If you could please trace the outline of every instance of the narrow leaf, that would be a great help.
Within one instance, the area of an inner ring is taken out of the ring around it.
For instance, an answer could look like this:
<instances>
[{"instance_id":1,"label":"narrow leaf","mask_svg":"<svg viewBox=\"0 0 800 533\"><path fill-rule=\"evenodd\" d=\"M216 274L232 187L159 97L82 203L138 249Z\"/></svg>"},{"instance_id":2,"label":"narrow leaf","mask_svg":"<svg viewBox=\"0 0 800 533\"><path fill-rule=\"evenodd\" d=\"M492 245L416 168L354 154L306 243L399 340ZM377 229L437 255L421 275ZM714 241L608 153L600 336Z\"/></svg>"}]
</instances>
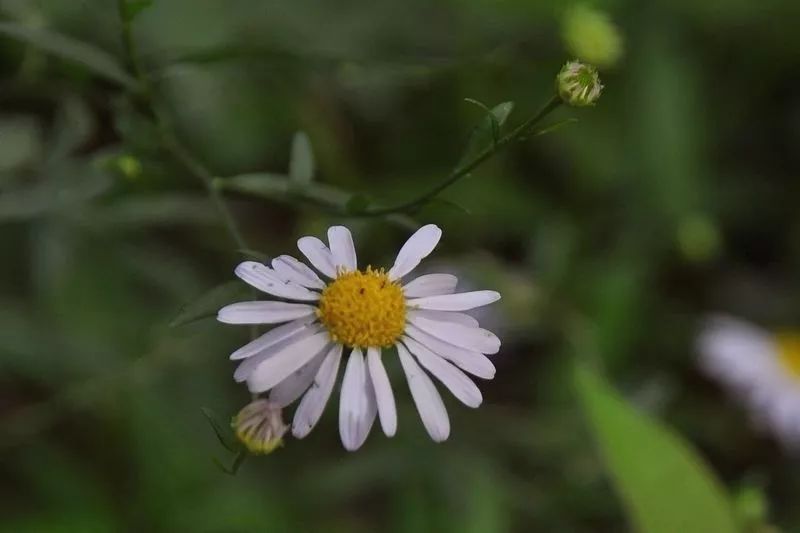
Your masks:
<instances>
[{"instance_id":1,"label":"narrow leaf","mask_svg":"<svg viewBox=\"0 0 800 533\"><path fill-rule=\"evenodd\" d=\"M211 427L221 445L229 451L232 452L237 452L236 448L234 444L232 444L233 440L233 436L230 429L224 430L215 412L209 408L205 407L201 407L201 411Z\"/></svg>"},{"instance_id":2,"label":"narrow leaf","mask_svg":"<svg viewBox=\"0 0 800 533\"><path fill-rule=\"evenodd\" d=\"M195 300L183 306L177 315L170 323L170 327L177 327L205 318L216 316L218 310L226 305L240 301L252 300L252 296L249 289L245 285L238 281L229 281L213 288Z\"/></svg>"},{"instance_id":3,"label":"narrow leaf","mask_svg":"<svg viewBox=\"0 0 800 533\"><path fill-rule=\"evenodd\" d=\"M303 132L299 132L294 135L291 150L291 154L289 166L289 173L290 179L299 184L305 184L310 183L313 177L314 169L314 159L310 141L307 135Z\"/></svg>"},{"instance_id":4,"label":"narrow leaf","mask_svg":"<svg viewBox=\"0 0 800 533\"><path fill-rule=\"evenodd\" d=\"M643 533L733 533L737 531L732 508L725 490L706 465L677 433L629 405L598 376L586 368L576 364L574 379L580 401L598 442L602 454L615 486L623 501L634 530Z\"/></svg>"},{"instance_id":5,"label":"narrow leaf","mask_svg":"<svg viewBox=\"0 0 800 533\"><path fill-rule=\"evenodd\" d=\"M534 136L538 136L554 132L562 127L572 123L578 122L578 118L569 118L564 120L556 122L534 132Z\"/></svg>"},{"instance_id":6,"label":"narrow leaf","mask_svg":"<svg viewBox=\"0 0 800 533\"><path fill-rule=\"evenodd\" d=\"M124 70L113 56L102 50L90 45L62 34L39 28L34 28L11 22L0 22L0 34L28 44L63 59L80 64L96 74L130 89L136 89L137 81Z\"/></svg>"},{"instance_id":7,"label":"narrow leaf","mask_svg":"<svg viewBox=\"0 0 800 533\"><path fill-rule=\"evenodd\" d=\"M486 106L475 100L468 99L467 101L476 105L487 111L486 115L478 126L474 128L467 143L467 146L461 159L461 162L467 162L482 151L495 144L499 138L501 129L507 120L514 106L514 102L505 102L500 104L489 110Z\"/></svg>"}]
</instances>

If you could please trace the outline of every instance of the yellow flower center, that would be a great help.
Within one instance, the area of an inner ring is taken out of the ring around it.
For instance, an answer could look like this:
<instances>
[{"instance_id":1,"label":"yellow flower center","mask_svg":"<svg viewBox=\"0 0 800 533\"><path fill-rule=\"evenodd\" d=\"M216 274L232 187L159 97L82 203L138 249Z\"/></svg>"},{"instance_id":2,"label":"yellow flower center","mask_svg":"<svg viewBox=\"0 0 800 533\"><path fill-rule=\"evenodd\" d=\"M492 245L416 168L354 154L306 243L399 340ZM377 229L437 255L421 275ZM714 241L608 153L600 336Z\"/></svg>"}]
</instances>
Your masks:
<instances>
[{"instance_id":1,"label":"yellow flower center","mask_svg":"<svg viewBox=\"0 0 800 533\"><path fill-rule=\"evenodd\" d=\"M391 281L383 269L377 270L367 267L366 271L343 272L323 290L319 303L317 314L334 341L350 346L367 347L387 347L393 345L404 330L406 314L405 298L401 286L397 283Z\"/></svg>"},{"instance_id":2,"label":"yellow flower center","mask_svg":"<svg viewBox=\"0 0 800 533\"><path fill-rule=\"evenodd\" d=\"M776 335L776 343L778 347L779 359L789 373L795 378L800 379L800 332L785 332Z\"/></svg>"}]
</instances>

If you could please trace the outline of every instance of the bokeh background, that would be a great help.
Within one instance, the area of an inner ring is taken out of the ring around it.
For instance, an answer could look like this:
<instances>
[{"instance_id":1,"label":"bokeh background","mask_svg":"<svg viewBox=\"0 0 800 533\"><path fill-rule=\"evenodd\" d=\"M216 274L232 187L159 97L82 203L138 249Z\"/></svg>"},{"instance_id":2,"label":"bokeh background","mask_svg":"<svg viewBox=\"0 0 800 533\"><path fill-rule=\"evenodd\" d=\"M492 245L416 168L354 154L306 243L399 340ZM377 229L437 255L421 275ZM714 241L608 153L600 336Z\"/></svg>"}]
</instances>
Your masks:
<instances>
[{"instance_id":1,"label":"bokeh background","mask_svg":"<svg viewBox=\"0 0 800 533\"><path fill-rule=\"evenodd\" d=\"M770 520L784 531L800 531L800 467L776 442L750 427L745 410L697 370L693 338L705 313L722 309L771 326L799 327L800 199L800 3L793 0L612 1L593 4L618 25L622 54L601 72L606 90L594 109L557 109L549 122L578 119L505 150L411 218L443 227L443 243L425 266L458 274L464 287L497 288L505 298L480 316L504 340L495 381L481 383L485 405L473 412L445 395L454 428L448 442L436 445L427 438L396 365L391 366L400 410L399 434L388 440L376 430L359 453L345 453L338 440L336 398L313 433L265 457L248 458L234 477L222 473L212 460L231 461L200 410L205 406L225 421L250 399L245 389L232 381L228 355L249 333L205 318L170 327L185 306L230 280L239 257L202 185L163 148L127 91L78 62L64 61L23 40L0 36L0 530L16 532L193 531L529 531L590 532L626 530L627 522L577 402L569 370L572 357L591 357L625 397L687 438L732 494L754 490L768 501ZM388 204L412 198L447 174L483 113L465 97L492 105L514 100L513 125L533 113L551 96L557 69L575 53L568 4L558 1L353 1L156 0L132 20L133 36L159 105L183 142L217 177L257 172L286 175L293 134L306 131L316 158L315 182ZM393 220L339 216L299 198L275 192L274 198L226 192L226 198L252 249L269 256L295 252L295 239L341 222L352 228L363 263L388 264L411 230ZM94 0L2 0L0 10L4 23L57 32L104 50L124 64L119 15L113 2Z\"/></svg>"}]
</instances>

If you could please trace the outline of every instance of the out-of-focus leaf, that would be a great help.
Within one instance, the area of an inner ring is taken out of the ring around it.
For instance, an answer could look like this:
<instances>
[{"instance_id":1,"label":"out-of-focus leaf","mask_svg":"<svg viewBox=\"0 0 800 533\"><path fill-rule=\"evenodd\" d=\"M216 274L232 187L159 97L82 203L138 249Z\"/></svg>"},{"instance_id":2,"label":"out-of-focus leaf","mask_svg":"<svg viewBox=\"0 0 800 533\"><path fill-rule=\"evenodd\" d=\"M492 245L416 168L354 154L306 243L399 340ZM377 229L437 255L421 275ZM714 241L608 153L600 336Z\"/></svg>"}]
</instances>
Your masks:
<instances>
[{"instance_id":1,"label":"out-of-focus leaf","mask_svg":"<svg viewBox=\"0 0 800 533\"><path fill-rule=\"evenodd\" d=\"M144 10L153 4L153 0L127 0L124 5L124 21L128 23L132 21Z\"/></svg>"},{"instance_id":2,"label":"out-of-focus leaf","mask_svg":"<svg viewBox=\"0 0 800 533\"><path fill-rule=\"evenodd\" d=\"M599 446L616 488L623 500L634 529L642 533L735 533L737 529L731 504L723 487L704 463L678 434L630 406L596 374L577 363L574 369L574 382L584 411L596 436Z\"/></svg>"},{"instance_id":3,"label":"out-of-focus leaf","mask_svg":"<svg viewBox=\"0 0 800 533\"><path fill-rule=\"evenodd\" d=\"M138 230L161 225L214 225L218 223L218 218L207 198L203 197L177 194L161 194L126 198L101 206L97 206L83 214L83 218L89 223L105 230L128 229Z\"/></svg>"},{"instance_id":4,"label":"out-of-focus leaf","mask_svg":"<svg viewBox=\"0 0 800 533\"><path fill-rule=\"evenodd\" d=\"M514 102L504 102L490 109L479 125L474 128L468 141L467 146L461 159L461 163L468 161L478 154L492 145L500 135L500 131L512 111L514 106ZM481 108L488 109L486 106L478 103ZM469 100L472 104L478 101Z\"/></svg>"},{"instance_id":5,"label":"out-of-focus leaf","mask_svg":"<svg viewBox=\"0 0 800 533\"><path fill-rule=\"evenodd\" d=\"M345 211L349 214L357 215L362 213L369 207L370 203L369 198L365 195L360 193L356 193L346 202L345 207Z\"/></svg>"},{"instance_id":6,"label":"out-of-focus leaf","mask_svg":"<svg viewBox=\"0 0 800 533\"><path fill-rule=\"evenodd\" d=\"M219 422L219 418L215 412L209 408L205 407L201 407L201 411L211 427L221 445L229 451L234 453L237 452L234 436L229 425L223 425Z\"/></svg>"},{"instance_id":7,"label":"out-of-focus leaf","mask_svg":"<svg viewBox=\"0 0 800 533\"><path fill-rule=\"evenodd\" d=\"M68 95L62 102L58 109L54 134L50 144L50 152L49 157L53 159L67 155L83 144L92 133L94 126L93 118L89 109L85 102L76 96Z\"/></svg>"},{"instance_id":8,"label":"out-of-focus leaf","mask_svg":"<svg viewBox=\"0 0 800 533\"><path fill-rule=\"evenodd\" d=\"M33 162L40 156L42 149L40 124L33 117L25 116L5 116L0 121L0 172L13 171L25 165ZM5 180L0 175L0 184Z\"/></svg>"},{"instance_id":9,"label":"out-of-focus leaf","mask_svg":"<svg viewBox=\"0 0 800 533\"><path fill-rule=\"evenodd\" d=\"M111 181L107 175L90 166L77 163L73 165L64 164L60 169L60 174L30 187L4 192L0 196L0 221L23 220L29 219L80 204L107 191L111 185Z\"/></svg>"},{"instance_id":10,"label":"out-of-focus leaf","mask_svg":"<svg viewBox=\"0 0 800 533\"><path fill-rule=\"evenodd\" d=\"M181 326L198 320L215 316L220 309L226 305L240 301L248 300L252 299L249 289L245 285L238 281L229 281L211 289L193 301L184 305L175 318L171 321L170 326L175 327Z\"/></svg>"},{"instance_id":11,"label":"out-of-focus leaf","mask_svg":"<svg viewBox=\"0 0 800 533\"><path fill-rule=\"evenodd\" d=\"M296 194L293 190L292 182L284 176L268 173L252 173L239 175L227 178L219 178L215 180L214 185L222 189L229 190L279 201L290 201L294 199ZM318 183L314 183L303 188L302 192L303 198L319 205L338 208L346 204L351 195L333 187Z\"/></svg>"},{"instance_id":12,"label":"out-of-focus leaf","mask_svg":"<svg viewBox=\"0 0 800 533\"><path fill-rule=\"evenodd\" d=\"M90 45L62 34L39 28L34 28L11 22L0 22L0 34L23 42L66 60L77 63L98 75L115 82L129 89L136 89L137 81L127 73L113 56L102 50Z\"/></svg>"},{"instance_id":13,"label":"out-of-focus leaf","mask_svg":"<svg viewBox=\"0 0 800 533\"><path fill-rule=\"evenodd\" d=\"M311 182L314 172L314 158L310 141L307 135L303 132L299 132L294 135L291 150L291 155L289 165L289 178L298 184L307 184Z\"/></svg>"}]
</instances>

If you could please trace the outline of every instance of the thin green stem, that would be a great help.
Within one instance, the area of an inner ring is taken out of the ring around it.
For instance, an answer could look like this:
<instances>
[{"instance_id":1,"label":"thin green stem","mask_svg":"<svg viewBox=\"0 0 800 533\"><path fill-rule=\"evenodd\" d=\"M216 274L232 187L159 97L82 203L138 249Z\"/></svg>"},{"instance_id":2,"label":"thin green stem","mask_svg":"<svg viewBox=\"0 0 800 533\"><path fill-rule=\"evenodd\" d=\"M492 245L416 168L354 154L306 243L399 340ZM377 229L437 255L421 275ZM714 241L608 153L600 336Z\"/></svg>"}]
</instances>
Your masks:
<instances>
[{"instance_id":1,"label":"thin green stem","mask_svg":"<svg viewBox=\"0 0 800 533\"><path fill-rule=\"evenodd\" d=\"M218 213L223 224L235 245L239 250L250 249L241 232L219 189L213 185L214 176L179 140L165 115L158 107L150 78L141 67L132 34L130 22L126 15L126 0L117 0L117 6L122 28L122 43L125 56L133 75L139 84L139 96L152 115L156 128L162 139L164 148L191 174L196 178L201 181Z\"/></svg>"},{"instance_id":2,"label":"thin green stem","mask_svg":"<svg viewBox=\"0 0 800 533\"><path fill-rule=\"evenodd\" d=\"M531 128L544 118L561 104L561 99L555 94L537 113L520 124L469 161L458 166L442 181L423 194L412 200L392 206L367 210L362 215L367 216L379 216L394 213L408 211L421 206L428 202L444 190L471 172L494 155L505 146L517 140L529 132Z\"/></svg>"}]
</instances>

